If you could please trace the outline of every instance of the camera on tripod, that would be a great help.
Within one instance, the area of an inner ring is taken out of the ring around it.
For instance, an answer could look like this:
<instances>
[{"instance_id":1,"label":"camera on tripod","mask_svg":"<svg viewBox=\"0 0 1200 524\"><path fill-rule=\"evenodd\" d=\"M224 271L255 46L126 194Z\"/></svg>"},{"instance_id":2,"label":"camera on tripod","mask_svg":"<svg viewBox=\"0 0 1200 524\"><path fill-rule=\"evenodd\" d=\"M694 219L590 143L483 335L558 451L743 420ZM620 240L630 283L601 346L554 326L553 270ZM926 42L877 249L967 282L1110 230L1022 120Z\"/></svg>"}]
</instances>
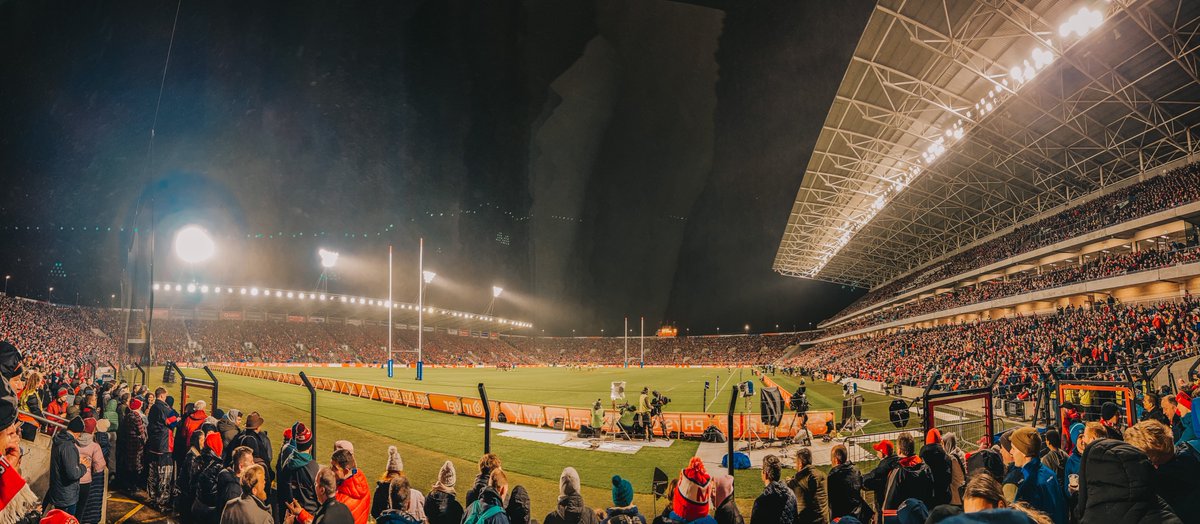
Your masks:
<instances>
[{"instance_id":1,"label":"camera on tripod","mask_svg":"<svg viewBox=\"0 0 1200 524\"><path fill-rule=\"evenodd\" d=\"M671 402L671 399L655 390L652 393L652 397L650 401L650 415L655 416L661 414L663 407Z\"/></svg>"}]
</instances>

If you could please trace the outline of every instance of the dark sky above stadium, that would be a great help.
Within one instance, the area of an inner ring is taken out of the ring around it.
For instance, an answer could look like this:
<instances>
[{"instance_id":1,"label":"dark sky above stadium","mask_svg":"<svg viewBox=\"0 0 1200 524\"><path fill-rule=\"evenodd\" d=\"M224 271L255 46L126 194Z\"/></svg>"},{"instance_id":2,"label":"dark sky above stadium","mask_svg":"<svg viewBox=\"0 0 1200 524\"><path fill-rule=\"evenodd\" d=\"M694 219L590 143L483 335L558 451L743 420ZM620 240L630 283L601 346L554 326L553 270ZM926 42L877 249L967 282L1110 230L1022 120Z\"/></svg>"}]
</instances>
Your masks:
<instances>
[{"instance_id":1,"label":"dark sky above stadium","mask_svg":"<svg viewBox=\"0 0 1200 524\"><path fill-rule=\"evenodd\" d=\"M440 274L429 295L431 304L482 312L494 283L506 288L496 313L534 322L548 334L617 334L623 317L645 315L648 331L665 321L691 333L803 329L839 310L858 293L845 287L778 276L770 266L810 152L873 2L570 1L181 2L166 76L162 74L178 6L175 1L43 2L0 0L0 249L13 293L45 299L50 285L58 302L104 304L145 300L122 290L122 281L147 286L144 245L154 216L156 279L312 290L318 278L317 247L333 248L344 255L329 291L386 297L386 245L397 247L397 297L415 299L416 239L426 237L426 264ZM186 223L201 223L217 237L219 257L199 267L186 267L170 254L171 234Z\"/></svg>"}]
</instances>

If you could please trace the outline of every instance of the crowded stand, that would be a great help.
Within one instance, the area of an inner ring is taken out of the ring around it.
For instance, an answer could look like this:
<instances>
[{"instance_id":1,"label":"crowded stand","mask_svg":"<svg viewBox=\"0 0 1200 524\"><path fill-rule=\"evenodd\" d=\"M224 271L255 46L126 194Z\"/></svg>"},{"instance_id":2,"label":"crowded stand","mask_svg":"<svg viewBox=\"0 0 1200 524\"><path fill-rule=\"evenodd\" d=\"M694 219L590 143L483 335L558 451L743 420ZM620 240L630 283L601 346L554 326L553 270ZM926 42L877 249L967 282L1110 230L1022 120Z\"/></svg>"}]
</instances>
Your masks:
<instances>
[{"instance_id":1,"label":"crowded stand","mask_svg":"<svg viewBox=\"0 0 1200 524\"><path fill-rule=\"evenodd\" d=\"M826 335L836 335L884 323L1027 293L1183 264L1193 263L1200 260L1200 251L1195 246L1165 245L1160 249L1149 249L1132 253L1097 253L1082 265L1069 263L1056 268L1042 271L1031 270L966 286L925 298L910 301L857 318L825 330Z\"/></svg>"},{"instance_id":2,"label":"crowded stand","mask_svg":"<svg viewBox=\"0 0 1200 524\"><path fill-rule=\"evenodd\" d=\"M1117 224L1200 200L1200 164L1193 163L1172 170L1159 176L1136 183L1036 222L1019 227L1013 231L958 254L925 270L917 271L871 290L832 318L831 323L862 310L892 296L1015 256Z\"/></svg>"},{"instance_id":3,"label":"crowded stand","mask_svg":"<svg viewBox=\"0 0 1200 524\"><path fill-rule=\"evenodd\" d=\"M1038 386L1045 369L1052 368L1061 377L1088 380L1118 380L1122 364L1152 368L1158 363L1195 354L1200 344L1200 302L1188 295L1181 300L1127 306L1111 301L1087 307L1065 307L1047 315L1017 316L889 333L817 344L784 364L801 368L819 370L841 376L914 386L924 384L935 370L952 390L984 386L994 373L999 371L998 396L1027 399Z\"/></svg>"}]
</instances>

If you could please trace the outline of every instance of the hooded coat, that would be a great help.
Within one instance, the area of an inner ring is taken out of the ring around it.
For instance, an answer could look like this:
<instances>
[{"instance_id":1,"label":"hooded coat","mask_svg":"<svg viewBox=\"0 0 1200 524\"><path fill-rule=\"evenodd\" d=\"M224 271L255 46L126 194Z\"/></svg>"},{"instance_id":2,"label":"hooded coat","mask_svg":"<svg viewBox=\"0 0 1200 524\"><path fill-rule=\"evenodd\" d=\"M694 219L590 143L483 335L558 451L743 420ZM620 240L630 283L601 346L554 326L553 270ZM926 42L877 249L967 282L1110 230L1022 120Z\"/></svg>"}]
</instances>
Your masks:
<instances>
[{"instance_id":1,"label":"hooded coat","mask_svg":"<svg viewBox=\"0 0 1200 524\"><path fill-rule=\"evenodd\" d=\"M794 524L797 512L796 500L793 491L779 481L772 481L765 486L762 493L753 502L750 524Z\"/></svg>"},{"instance_id":2,"label":"hooded coat","mask_svg":"<svg viewBox=\"0 0 1200 524\"><path fill-rule=\"evenodd\" d=\"M505 511L509 520L509 524L537 524L536 519L532 519L532 508L529 496L527 490L521 485L514 487L509 495L509 501Z\"/></svg>"},{"instance_id":3,"label":"hooded coat","mask_svg":"<svg viewBox=\"0 0 1200 524\"><path fill-rule=\"evenodd\" d=\"M730 495L718 504L713 510L713 516L716 520L718 524L745 524L744 518L741 514L734 496ZM644 519L642 524L645 524Z\"/></svg>"},{"instance_id":4,"label":"hooded coat","mask_svg":"<svg viewBox=\"0 0 1200 524\"><path fill-rule=\"evenodd\" d=\"M140 413L133 410L128 410L121 425L117 441L117 458L118 474L123 484L130 485L139 479L144 477L143 452L147 439L147 429Z\"/></svg>"},{"instance_id":5,"label":"hooded coat","mask_svg":"<svg viewBox=\"0 0 1200 524\"><path fill-rule=\"evenodd\" d=\"M370 488L364 474L356 468L352 472L350 476L339 482L335 498L347 506L354 518L355 524L367 524L371 511Z\"/></svg>"},{"instance_id":6,"label":"hooded coat","mask_svg":"<svg viewBox=\"0 0 1200 524\"><path fill-rule=\"evenodd\" d=\"M560 499L555 510L547 514L542 524L599 524L599 520L595 511L591 508L585 505L581 496L577 494L573 494Z\"/></svg>"},{"instance_id":7,"label":"hooded coat","mask_svg":"<svg viewBox=\"0 0 1200 524\"><path fill-rule=\"evenodd\" d=\"M283 508L289 500L295 499L307 512L315 514L320 506L317 501L315 487L315 478L319 470L318 464L314 461L309 453L296 451L293 446L289 446L284 458L277 485L277 499Z\"/></svg>"},{"instance_id":8,"label":"hooded coat","mask_svg":"<svg viewBox=\"0 0 1200 524\"><path fill-rule=\"evenodd\" d=\"M874 509L877 514L881 511L887 486L888 479L892 471L899 467L899 458L895 455L890 455L880 460L876 467L862 477L862 485L863 489L873 491Z\"/></svg>"},{"instance_id":9,"label":"hooded coat","mask_svg":"<svg viewBox=\"0 0 1200 524\"><path fill-rule=\"evenodd\" d=\"M1154 490L1172 509L1175 514L1186 524L1200 524L1200 496L1197 496L1197 483L1200 479L1200 460L1189 444L1181 444L1175 450L1175 458L1157 468L1152 480Z\"/></svg>"},{"instance_id":10,"label":"hooded coat","mask_svg":"<svg viewBox=\"0 0 1200 524\"><path fill-rule=\"evenodd\" d=\"M953 475L950 457L941 444L940 439L935 442L924 445L919 454L922 461L928 466L933 478L933 500L924 502L931 508L951 502L951 496L950 487Z\"/></svg>"},{"instance_id":11,"label":"hooded coat","mask_svg":"<svg viewBox=\"0 0 1200 524\"><path fill-rule=\"evenodd\" d=\"M228 501L224 506L219 519L221 524L274 524L271 507L251 494L247 493Z\"/></svg>"},{"instance_id":12,"label":"hooded coat","mask_svg":"<svg viewBox=\"0 0 1200 524\"><path fill-rule=\"evenodd\" d=\"M463 507L453 492L433 489L425 499L424 508L425 514L429 524L461 524L464 512ZM515 497L516 489L513 491Z\"/></svg>"},{"instance_id":13,"label":"hooded coat","mask_svg":"<svg viewBox=\"0 0 1200 524\"><path fill-rule=\"evenodd\" d=\"M69 431L59 430L52 439L51 459L49 477L49 485L45 498L45 505L60 508L66 508L76 505L79 499L80 479L84 476L85 469L80 462L80 456L76 439Z\"/></svg>"},{"instance_id":14,"label":"hooded coat","mask_svg":"<svg viewBox=\"0 0 1200 524\"><path fill-rule=\"evenodd\" d=\"M469 519L474 515L485 513L490 507L497 506L503 507L503 502L499 494L495 490L485 487L478 492L478 499L470 504L466 511L464 522ZM507 513L504 510L499 512L483 520L480 524L509 524Z\"/></svg>"},{"instance_id":15,"label":"hooded coat","mask_svg":"<svg viewBox=\"0 0 1200 524\"><path fill-rule=\"evenodd\" d=\"M907 499L914 498L920 500L929 508L934 492L934 482L933 475L927 465L916 456L910 456L899 459L899 466L889 476L882 509L885 516L892 514Z\"/></svg>"},{"instance_id":16,"label":"hooded coat","mask_svg":"<svg viewBox=\"0 0 1200 524\"><path fill-rule=\"evenodd\" d=\"M1079 504L1080 524L1148 524L1152 523L1179 524L1183 523L1153 490L1152 481L1155 471L1146 455L1138 449L1124 442L1110 439L1102 439L1090 443L1084 452L1080 469Z\"/></svg>"},{"instance_id":17,"label":"hooded coat","mask_svg":"<svg viewBox=\"0 0 1200 524\"><path fill-rule=\"evenodd\" d=\"M831 519L851 515L863 520L866 505L862 498L862 476L854 464L844 463L831 468L827 477L827 489L829 510Z\"/></svg>"}]
</instances>

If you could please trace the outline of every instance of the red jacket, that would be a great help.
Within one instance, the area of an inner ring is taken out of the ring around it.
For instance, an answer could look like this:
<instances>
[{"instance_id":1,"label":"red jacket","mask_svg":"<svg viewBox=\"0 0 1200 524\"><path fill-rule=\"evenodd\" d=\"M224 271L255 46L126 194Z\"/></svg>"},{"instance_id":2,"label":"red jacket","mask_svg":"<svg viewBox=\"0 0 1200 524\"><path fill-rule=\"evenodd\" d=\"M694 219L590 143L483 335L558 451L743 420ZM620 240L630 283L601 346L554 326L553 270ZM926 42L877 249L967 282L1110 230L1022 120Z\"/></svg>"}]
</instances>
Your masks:
<instances>
[{"instance_id":1,"label":"red jacket","mask_svg":"<svg viewBox=\"0 0 1200 524\"><path fill-rule=\"evenodd\" d=\"M336 500L346 505L354 517L356 524L367 524L370 514L371 505L370 496L370 489L365 475L359 470L355 469L350 477L340 482L335 496Z\"/></svg>"}]
</instances>

